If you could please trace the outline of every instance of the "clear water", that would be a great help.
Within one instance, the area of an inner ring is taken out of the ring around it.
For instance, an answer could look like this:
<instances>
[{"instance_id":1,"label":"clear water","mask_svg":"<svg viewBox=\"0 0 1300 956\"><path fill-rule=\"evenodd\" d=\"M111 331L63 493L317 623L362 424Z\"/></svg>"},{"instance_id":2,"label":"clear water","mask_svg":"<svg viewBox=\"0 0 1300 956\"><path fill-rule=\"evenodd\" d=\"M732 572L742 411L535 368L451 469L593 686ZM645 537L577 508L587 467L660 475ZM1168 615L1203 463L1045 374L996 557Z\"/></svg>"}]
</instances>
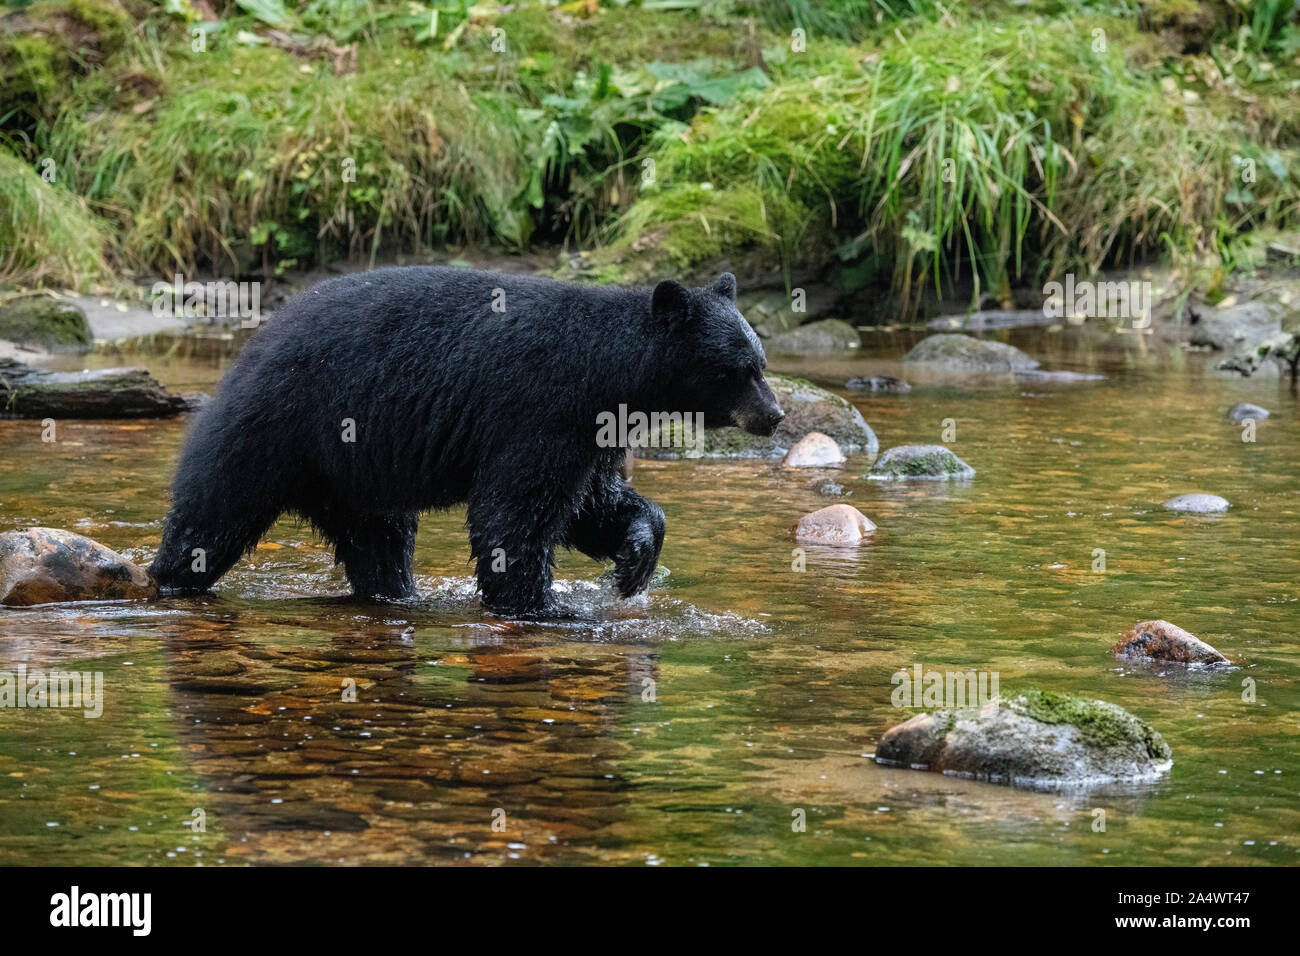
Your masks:
<instances>
[{"instance_id":1,"label":"clear water","mask_svg":"<svg viewBox=\"0 0 1300 956\"><path fill-rule=\"evenodd\" d=\"M792 571L791 524L824 503L807 474L766 462L638 462L634 483L668 513L664 577L644 601L613 601L591 561L566 555L558 571L577 619L551 626L486 619L474 599L461 511L425 517L415 555L423 599L400 607L346 601L344 579L311 531L285 521L206 598L0 611L0 666L103 672L107 701L100 719L65 710L0 710L0 862L11 864L475 863L790 864L1296 864L1300 850L1300 550L1300 407L1277 377L1242 381L1212 372L1213 359L1157 343L1035 332L1011 339L1053 367L1106 373L1097 384L927 385L897 362L908 339L881 335L855 358L773 364L831 384L859 374L902 375L917 383L908 396L853 396L883 445L939 441L945 418L958 429L951 447L979 472L969 484L865 482L865 458L835 473L880 531L860 550L809 550L806 572ZM883 731L912 713L891 707L891 674L919 663L927 669L997 671L1003 691L1029 685L1092 695L1125 706L1158 728L1174 750L1173 770L1154 785L1061 796L874 765L868 758ZM37 423L0 421L0 531L40 524L77 530L145 562L155 548L183 422L65 422L47 445ZM1114 661L1107 648L1135 622L1156 616L1186 627L1240 663L1236 670L1188 675ZM1182 517L1160 510L1159 501L1192 490L1225 495L1234 507L1223 517ZM182 389L212 382L219 369L189 360L147 359L155 374ZM1250 444L1222 413L1237 400L1273 409ZM1093 572L1094 548L1106 551L1106 572Z\"/></svg>"}]
</instances>

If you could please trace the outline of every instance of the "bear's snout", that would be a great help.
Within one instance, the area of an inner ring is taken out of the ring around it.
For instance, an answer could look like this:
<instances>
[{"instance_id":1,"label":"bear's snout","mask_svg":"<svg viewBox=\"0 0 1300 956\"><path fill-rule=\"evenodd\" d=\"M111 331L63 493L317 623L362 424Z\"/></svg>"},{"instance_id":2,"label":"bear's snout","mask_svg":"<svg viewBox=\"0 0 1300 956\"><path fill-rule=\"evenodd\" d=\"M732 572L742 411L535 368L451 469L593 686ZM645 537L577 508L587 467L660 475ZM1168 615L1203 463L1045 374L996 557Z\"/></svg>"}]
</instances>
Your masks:
<instances>
[{"instance_id":1,"label":"bear's snout","mask_svg":"<svg viewBox=\"0 0 1300 956\"><path fill-rule=\"evenodd\" d=\"M744 430L752 434L764 437L771 436L785 417L784 412L778 407L774 407L772 411L762 416L748 420L743 426Z\"/></svg>"},{"instance_id":2,"label":"bear's snout","mask_svg":"<svg viewBox=\"0 0 1300 956\"><path fill-rule=\"evenodd\" d=\"M755 382L747 401L734 413L733 419L743 430L752 434L765 437L772 435L785 416L772 391L765 381L759 380Z\"/></svg>"}]
</instances>

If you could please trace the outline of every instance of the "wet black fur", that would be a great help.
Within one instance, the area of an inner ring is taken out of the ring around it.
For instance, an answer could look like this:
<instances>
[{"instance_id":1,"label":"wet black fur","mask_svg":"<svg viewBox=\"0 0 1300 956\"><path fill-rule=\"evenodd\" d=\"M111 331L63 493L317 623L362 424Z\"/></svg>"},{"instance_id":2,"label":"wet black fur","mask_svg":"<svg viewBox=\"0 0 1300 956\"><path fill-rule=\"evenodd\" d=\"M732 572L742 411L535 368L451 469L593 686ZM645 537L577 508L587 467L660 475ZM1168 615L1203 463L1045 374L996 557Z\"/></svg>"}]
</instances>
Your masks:
<instances>
[{"instance_id":1,"label":"wet black fur","mask_svg":"<svg viewBox=\"0 0 1300 956\"><path fill-rule=\"evenodd\" d=\"M309 521L332 543L357 595L376 599L411 596L413 544L420 512L467 502L471 546L484 605L498 613L540 615L548 612L554 548L562 544L599 560L614 559L618 591L629 597L648 586L664 538L664 513L620 477L621 449L597 447L597 415L626 404L630 410L704 412L709 428L735 424L768 435L782 415L762 376L763 349L734 305L735 279L726 273L704 290L663 281L655 289L581 286L537 278L446 268L389 268L328 280L299 294L256 332L189 433L178 467L160 552L149 570L169 592L198 592L212 586L287 511ZM343 441L346 418L355 421L355 442ZM204 550L204 569L195 572L195 548Z\"/></svg>"}]
</instances>

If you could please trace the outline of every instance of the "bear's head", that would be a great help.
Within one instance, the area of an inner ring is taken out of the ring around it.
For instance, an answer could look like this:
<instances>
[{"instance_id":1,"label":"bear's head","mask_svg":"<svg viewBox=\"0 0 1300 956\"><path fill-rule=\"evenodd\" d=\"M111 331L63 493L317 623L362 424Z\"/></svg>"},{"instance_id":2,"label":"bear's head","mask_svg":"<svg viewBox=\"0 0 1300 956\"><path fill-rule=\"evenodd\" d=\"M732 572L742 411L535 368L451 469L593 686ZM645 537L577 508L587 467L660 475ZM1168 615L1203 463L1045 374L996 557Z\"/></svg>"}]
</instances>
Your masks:
<instances>
[{"instance_id":1,"label":"bear's head","mask_svg":"<svg viewBox=\"0 0 1300 956\"><path fill-rule=\"evenodd\" d=\"M737 426L754 435L770 436L785 416L762 373L767 361L761 342L736 306L736 281L734 275L725 272L705 288L689 289L669 279L659 283L653 291L651 309L653 320L667 330L671 350L680 358L671 364L675 372L670 388L682 411L703 413L705 428Z\"/></svg>"}]
</instances>

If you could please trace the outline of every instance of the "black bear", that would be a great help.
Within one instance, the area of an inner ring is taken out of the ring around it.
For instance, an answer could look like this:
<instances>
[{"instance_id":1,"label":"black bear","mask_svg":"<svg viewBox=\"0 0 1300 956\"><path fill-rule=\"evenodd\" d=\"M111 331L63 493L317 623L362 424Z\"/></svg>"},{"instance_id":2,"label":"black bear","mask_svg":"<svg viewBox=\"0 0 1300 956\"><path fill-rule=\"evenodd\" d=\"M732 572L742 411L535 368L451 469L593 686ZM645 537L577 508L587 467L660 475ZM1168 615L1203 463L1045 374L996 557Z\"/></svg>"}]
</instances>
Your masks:
<instances>
[{"instance_id":1,"label":"black bear","mask_svg":"<svg viewBox=\"0 0 1300 956\"><path fill-rule=\"evenodd\" d=\"M551 577L557 544L614 563L616 587L627 598L646 588L657 563L665 528L662 510L633 490L619 474L625 450L598 439L597 417L614 409L702 414L704 427L738 426L756 434L770 435L784 416L762 373L766 360L760 342L735 305L735 278L725 273L706 288L689 289L670 280L651 288L590 287L538 278L440 267L387 268L333 279L301 292L255 333L193 425L181 456L159 553L149 570L168 593L192 593L210 588L286 511L307 520L332 544L358 597L399 599L413 594L412 552L420 512L468 502L467 522L483 606L499 614L541 616L551 612Z\"/></svg>"}]
</instances>

